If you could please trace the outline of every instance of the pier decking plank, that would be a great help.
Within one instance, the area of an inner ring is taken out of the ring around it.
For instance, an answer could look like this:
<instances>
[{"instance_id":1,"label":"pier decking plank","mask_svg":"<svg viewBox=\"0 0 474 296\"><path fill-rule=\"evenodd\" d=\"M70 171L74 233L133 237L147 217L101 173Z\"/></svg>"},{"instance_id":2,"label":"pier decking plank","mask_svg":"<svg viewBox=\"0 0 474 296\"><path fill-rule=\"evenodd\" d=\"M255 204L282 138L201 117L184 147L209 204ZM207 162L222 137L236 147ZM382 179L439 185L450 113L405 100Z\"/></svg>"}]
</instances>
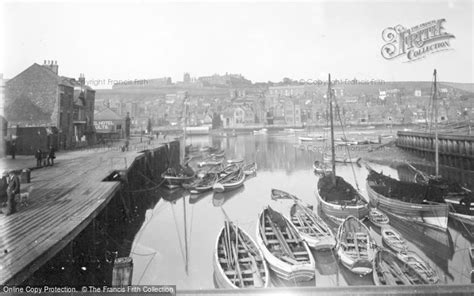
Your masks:
<instances>
[{"instance_id":1,"label":"pier decking plank","mask_svg":"<svg viewBox=\"0 0 474 296\"><path fill-rule=\"evenodd\" d=\"M120 182L102 182L109 174L116 170L122 170L130 168L137 157L143 154L135 151L121 152L116 151L86 152L67 152L65 159L60 159L55 166L32 171L31 184L22 184L21 192L26 192L31 185L32 187L27 206L17 205L18 212L10 216L0 215L0 285L5 284L11 285L20 284L76 237L105 206L120 188Z\"/></svg>"}]
</instances>

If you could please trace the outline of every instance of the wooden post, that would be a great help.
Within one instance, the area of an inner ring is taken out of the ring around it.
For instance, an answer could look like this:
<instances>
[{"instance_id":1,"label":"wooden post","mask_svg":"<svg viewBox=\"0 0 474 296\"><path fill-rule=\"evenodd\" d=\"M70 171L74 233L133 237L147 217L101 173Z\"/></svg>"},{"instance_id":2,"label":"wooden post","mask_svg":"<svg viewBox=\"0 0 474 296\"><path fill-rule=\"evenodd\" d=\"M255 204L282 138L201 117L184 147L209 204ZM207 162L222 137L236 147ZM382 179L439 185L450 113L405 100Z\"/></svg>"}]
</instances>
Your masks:
<instances>
[{"instance_id":1,"label":"wooden post","mask_svg":"<svg viewBox=\"0 0 474 296\"><path fill-rule=\"evenodd\" d=\"M130 257L121 257L115 259L114 264L112 278L112 286L115 287L129 286L132 284L133 266L133 259Z\"/></svg>"}]
</instances>

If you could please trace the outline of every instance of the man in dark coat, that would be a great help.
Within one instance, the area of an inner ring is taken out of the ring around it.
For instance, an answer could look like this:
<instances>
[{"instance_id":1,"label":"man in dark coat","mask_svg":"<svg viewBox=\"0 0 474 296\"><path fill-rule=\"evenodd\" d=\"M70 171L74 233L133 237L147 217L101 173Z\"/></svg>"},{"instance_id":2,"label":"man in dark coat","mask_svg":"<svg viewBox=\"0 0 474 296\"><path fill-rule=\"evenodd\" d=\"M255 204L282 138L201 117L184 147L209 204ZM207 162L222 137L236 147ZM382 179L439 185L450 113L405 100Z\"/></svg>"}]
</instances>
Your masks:
<instances>
[{"instance_id":1,"label":"man in dark coat","mask_svg":"<svg viewBox=\"0 0 474 296\"><path fill-rule=\"evenodd\" d=\"M17 175L12 171L9 174L7 192L7 205L6 210L3 211L4 214L8 215L12 214L16 212L16 207L15 196L20 193L20 181Z\"/></svg>"},{"instance_id":2,"label":"man in dark coat","mask_svg":"<svg viewBox=\"0 0 474 296\"><path fill-rule=\"evenodd\" d=\"M12 159L15 159L16 151L16 143L14 140L11 145L11 149L10 147L11 151Z\"/></svg>"},{"instance_id":3,"label":"man in dark coat","mask_svg":"<svg viewBox=\"0 0 474 296\"><path fill-rule=\"evenodd\" d=\"M37 151L35 153L35 157L37 161L37 167L41 167L42 163L42 153L41 149L37 149Z\"/></svg>"},{"instance_id":4,"label":"man in dark coat","mask_svg":"<svg viewBox=\"0 0 474 296\"><path fill-rule=\"evenodd\" d=\"M53 146L50 146L50 147L47 160L48 160L48 165L49 165L53 166L54 164L55 154L55 150Z\"/></svg>"}]
</instances>

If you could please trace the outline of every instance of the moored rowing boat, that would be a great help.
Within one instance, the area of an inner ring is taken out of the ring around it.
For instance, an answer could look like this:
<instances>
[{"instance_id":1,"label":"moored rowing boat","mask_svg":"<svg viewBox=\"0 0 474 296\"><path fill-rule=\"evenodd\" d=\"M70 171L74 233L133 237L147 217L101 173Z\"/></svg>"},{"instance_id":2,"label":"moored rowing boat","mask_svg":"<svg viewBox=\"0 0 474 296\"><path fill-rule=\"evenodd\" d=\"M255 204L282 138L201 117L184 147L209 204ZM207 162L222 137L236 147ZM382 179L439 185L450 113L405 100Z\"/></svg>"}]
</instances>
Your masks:
<instances>
[{"instance_id":1,"label":"moored rowing boat","mask_svg":"<svg viewBox=\"0 0 474 296\"><path fill-rule=\"evenodd\" d=\"M375 244L368 229L360 220L353 216L348 216L338 228L337 237L337 246L336 248L337 254L340 259L342 264L351 271L360 275L365 275L371 272L373 267L372 265L375 253L374 248Z\"/></svg>"},{"instance_id":2,"label":"moored rowing boat","mask_svg":"<svg viewBox=\"0 0 474 296\"><path fill-rule=\"evenodd\" d=\"M225 225L220 231L216 241L213 264L214 262L214 267L216 282L220 288L264 288L268 287L270 280L269 270L262 254L257 245L246 232L229 221L225 221Z\"/></svg>"},{"instance_id":3,"label":"moored rowing boat","mask_svg":"<svg viewBox=\"0 0 474 296\"><path fill-rule=\"evenodd\" d=\"M279 213L268 207L260 213L257 224L257 243L261 249L263 254L269 265L270 269L272 269L278 277L284 280L297 282L304 281L308 281L314 278L315 274L315 262L312 254L308 246L298 233L292 224L284 217Z\"/></svg>"}]
</instances>

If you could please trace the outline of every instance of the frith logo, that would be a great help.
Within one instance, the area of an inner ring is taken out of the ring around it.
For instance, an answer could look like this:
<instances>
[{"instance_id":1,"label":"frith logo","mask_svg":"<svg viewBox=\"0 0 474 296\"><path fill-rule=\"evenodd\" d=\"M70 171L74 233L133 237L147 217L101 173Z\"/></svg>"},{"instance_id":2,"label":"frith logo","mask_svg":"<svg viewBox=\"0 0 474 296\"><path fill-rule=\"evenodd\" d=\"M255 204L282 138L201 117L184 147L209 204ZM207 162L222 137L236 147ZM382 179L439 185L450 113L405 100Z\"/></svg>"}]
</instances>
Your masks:
<instances>
[{"instance_id":1,"label":"frith logo","mask_svg":"<svg viewBox=\"0 0 474 296\"><path fill-rule=\"evenodd\" d=\"M389 27L382 31L382 35L383 41L387 43L382 47L381 52L382 55L385 59L390 60L401 57L405 57L407 63L424 58L429 54L446 50L451 50L450 39L455 37L454 35L446 32L443 26L445 19L438 19L415 26L409 29L407 29L400 25L393 27Z\"/></svg>"}]
</instances>

